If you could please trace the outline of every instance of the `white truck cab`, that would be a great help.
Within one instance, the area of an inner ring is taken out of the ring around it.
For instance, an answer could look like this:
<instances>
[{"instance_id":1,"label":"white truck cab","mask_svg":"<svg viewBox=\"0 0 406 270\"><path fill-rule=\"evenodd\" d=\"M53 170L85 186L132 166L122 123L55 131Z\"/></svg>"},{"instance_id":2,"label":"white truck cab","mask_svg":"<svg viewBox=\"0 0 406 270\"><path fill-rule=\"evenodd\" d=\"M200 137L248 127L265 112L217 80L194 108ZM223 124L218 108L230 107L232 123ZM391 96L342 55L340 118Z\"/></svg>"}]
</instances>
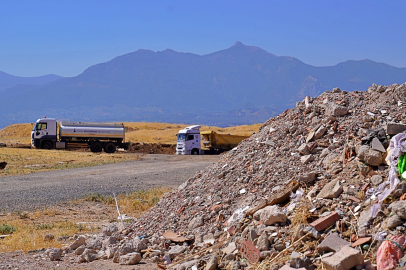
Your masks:
<instances>
[{"instance_id":1,"label":"white truck cab","mask_svg":"<svg viewBox=\"0 0 406 270\"><path fill-rule=\"evenodd\" d=\"M55 145L54 145L57 140L57 124L55 119L53 118L42 118L37 120L35 124L31 133L31 144L33 147L47 149L51 149L55 148Z\"/></svg>"},{"instance_id":2,"label":"white truck cab","mask_svg":"<svg viewBox=\"0 0 406 270\"><path fill-rule=\"evenodd\" d=\"M201 146L200 125L193 125L195 126L190 126L183 129L178 132L177 142L176 153L178 155L198 155L200 154Z\"/></svg>"}]
</instances>

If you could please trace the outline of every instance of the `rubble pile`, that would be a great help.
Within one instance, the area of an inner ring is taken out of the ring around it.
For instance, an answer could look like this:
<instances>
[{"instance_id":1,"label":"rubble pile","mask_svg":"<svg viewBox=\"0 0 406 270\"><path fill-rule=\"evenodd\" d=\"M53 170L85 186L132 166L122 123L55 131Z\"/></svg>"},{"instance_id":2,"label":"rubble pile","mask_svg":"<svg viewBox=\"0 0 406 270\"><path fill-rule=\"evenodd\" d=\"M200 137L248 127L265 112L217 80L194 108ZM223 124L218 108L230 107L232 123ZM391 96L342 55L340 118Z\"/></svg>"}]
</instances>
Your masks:
<instances>
[{"instance_id":1,"label":"rubble pile","mask_svg":"<svg viewBox=\"0 0 406 270\"><path fill-rule=\"evenodd\" d=\"M259 131L227 153L216 163L192 177L177 189L167 194L155 207L128 227L119 229L112 224L101 234L91 239L78 238L65 252L76 252L84 262L99 259L113 259L116 263L131 264L146 260L156 263L163 269L349 269L393 269L396 265L405 263L402 258L405 243L406 195L406 183L401 175L406 165L406 136L403 132L406 128L406 84L389 86L373 85L366 91L346 92L336 88L315 98L307 97L294 108L268 120ZM54 250L48 254L60 254Z\"/></svg>"}]
</instances>

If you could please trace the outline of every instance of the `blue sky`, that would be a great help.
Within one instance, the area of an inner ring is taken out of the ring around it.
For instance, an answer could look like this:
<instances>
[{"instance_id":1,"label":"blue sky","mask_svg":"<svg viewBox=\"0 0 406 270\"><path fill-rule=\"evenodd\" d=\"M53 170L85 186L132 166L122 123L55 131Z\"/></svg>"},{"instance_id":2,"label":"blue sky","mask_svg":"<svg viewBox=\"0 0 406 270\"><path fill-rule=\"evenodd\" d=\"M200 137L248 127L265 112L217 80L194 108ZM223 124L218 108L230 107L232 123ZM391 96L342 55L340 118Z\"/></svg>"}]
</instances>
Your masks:
<instances>
[{"instance_id":1,"label":"blue sky","mask_svg":"<svg viewBox=\"0 0 406 270\"><path fill-rule=\"evenodd\" d=\"M306 63L317 66L329 66L348 60L357 60L368 59L389 64L398 67L406 67L406 1L344 1L285 0L279 1L227 1L185 1L105 1L101 0L37 1L0 1L0 71L19 76L38 76L52 73L64 76L76 76L92 65L108 61L117 56L141 49L148 49L158 51L168 48L178 51L195 53L201 55L225 49L233 45L237 41L262 48L278 56L293 56Z\"/></svg>"}]
</instances>

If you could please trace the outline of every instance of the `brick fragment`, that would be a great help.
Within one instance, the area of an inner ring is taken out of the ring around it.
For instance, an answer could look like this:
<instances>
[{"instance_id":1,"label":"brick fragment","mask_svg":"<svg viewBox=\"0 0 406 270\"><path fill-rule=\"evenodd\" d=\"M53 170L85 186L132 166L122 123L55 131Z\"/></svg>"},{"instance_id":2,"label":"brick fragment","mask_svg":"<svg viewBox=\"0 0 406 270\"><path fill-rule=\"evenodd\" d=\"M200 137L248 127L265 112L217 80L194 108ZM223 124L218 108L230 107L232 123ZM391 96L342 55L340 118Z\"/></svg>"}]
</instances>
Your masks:
<instances>
[{"instance_id":1,"label":"brick fragment","mask_svg":"<svg viewBox=\"0 0 406 270\"><path fill-rule=\"evenodd\" d=\"M320 231L334 224L335 224L336 221L340 219L340 217L338 213L334 211L331 214L325 217L320 218L311 223L310 225L318 231Z\"/></svg>"},{"instance_id":2,"label":"brick fragment","mask_svg":"<svg viewBox=\"0 0 406 270\"><path fill-rule=\"evenodd\" d=\"M364 238L359 238L358 240L351 244L353 245L350 246L354 247L364 244L371 241L372 237L362 237Z\"/></svg>"},{"instance_id":3,"label":"brick fragment","mask_svg":"<svg viewBox=\"0 0 406 270\"><path fill-rule=\"evenodd\" d=\"M355 202L359 203L362 201L357 198L353 196L351 196L348 198Z\"/></svg>"}]
</instances>

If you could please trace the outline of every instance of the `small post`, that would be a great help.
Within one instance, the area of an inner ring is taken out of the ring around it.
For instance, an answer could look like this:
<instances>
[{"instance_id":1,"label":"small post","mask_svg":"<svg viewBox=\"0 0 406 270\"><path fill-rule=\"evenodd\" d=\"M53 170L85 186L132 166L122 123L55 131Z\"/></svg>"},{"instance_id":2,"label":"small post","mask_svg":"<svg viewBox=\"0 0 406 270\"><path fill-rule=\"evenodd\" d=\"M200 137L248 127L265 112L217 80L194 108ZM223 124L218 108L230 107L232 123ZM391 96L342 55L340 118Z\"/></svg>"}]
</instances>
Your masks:
<instances>
[{"instance_id":1,"label":"small post","mask_svg":"<svg viewBox=\"0 0 406 270\"><path fill-rule=\"evenodd\" d=\"M113 193L115 200L118 213L121 220L121 222L123 226L124 229L125 226L124 225L123 218L120 212L118 202L116 196L116 195L113 191Z\"/></svg>"}]
</instances>

